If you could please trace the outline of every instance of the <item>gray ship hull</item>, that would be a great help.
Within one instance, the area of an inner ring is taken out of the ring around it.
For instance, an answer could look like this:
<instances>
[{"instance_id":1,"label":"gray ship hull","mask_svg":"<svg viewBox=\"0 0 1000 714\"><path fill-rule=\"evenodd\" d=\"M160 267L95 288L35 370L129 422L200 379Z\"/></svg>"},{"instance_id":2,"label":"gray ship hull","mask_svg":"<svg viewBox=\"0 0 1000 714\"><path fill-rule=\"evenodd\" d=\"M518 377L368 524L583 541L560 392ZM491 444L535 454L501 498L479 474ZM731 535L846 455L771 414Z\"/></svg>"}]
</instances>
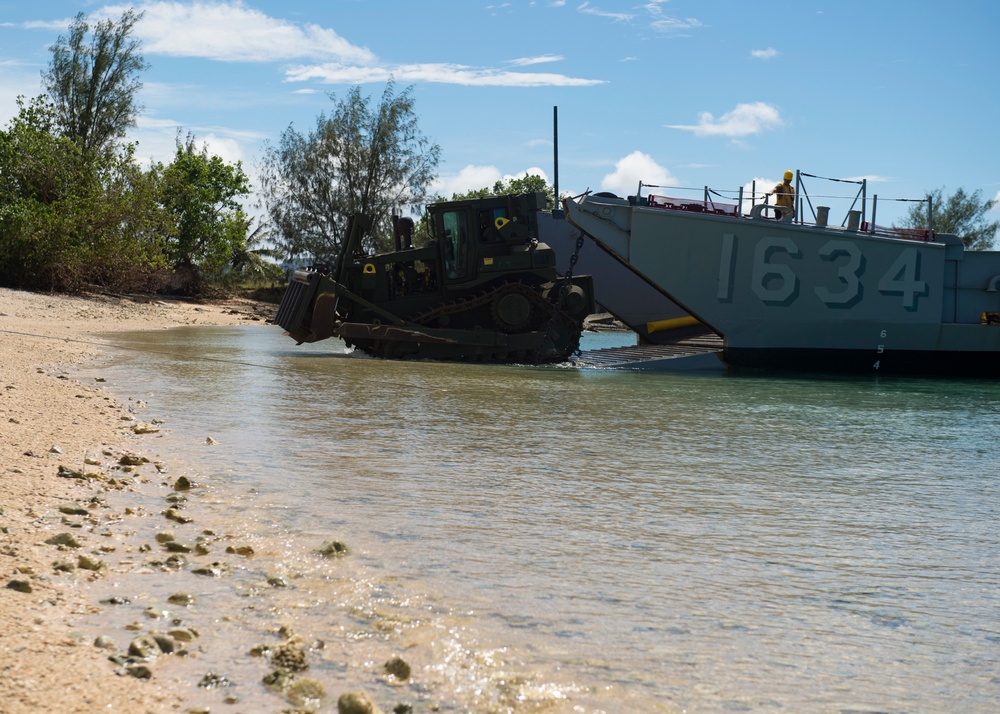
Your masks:
<instances>
[{"instance_id":1,"label":"gray ship hull","mask_svg":"<svg viewBox=\"0 0 1000 714\"><path fill-rule=\"evenodd\" d=\"M568 219L595 242L724 338L723 359L729 367L799 371L890 373L995 377L1000 366L1000 323L1000 291L1000 252L966 252L957 237L941 235L929 241L874 235L860 231L739 216L688 212L633 204L620 198L587 197L565 202Z\"/></svg>"},{"instance_id":2,"label":"gray ship hull","mask_svg":"<svg viewBox=\"0 0 1000 714\"><path fill-rule=\"evenodd\" d=\"M638 334L641 342L648 344L670 344L683 339L708 333L708 328L694 321L688 313L663 293L610 254L586 240L579 253L574 273L592 275L594 284L595 299L605 310ZM547 211L538 214L539 239L556 251L557 267L561 272L568 266L581 232L564 218L554 216Z\"/></svg>"}]
</instances>

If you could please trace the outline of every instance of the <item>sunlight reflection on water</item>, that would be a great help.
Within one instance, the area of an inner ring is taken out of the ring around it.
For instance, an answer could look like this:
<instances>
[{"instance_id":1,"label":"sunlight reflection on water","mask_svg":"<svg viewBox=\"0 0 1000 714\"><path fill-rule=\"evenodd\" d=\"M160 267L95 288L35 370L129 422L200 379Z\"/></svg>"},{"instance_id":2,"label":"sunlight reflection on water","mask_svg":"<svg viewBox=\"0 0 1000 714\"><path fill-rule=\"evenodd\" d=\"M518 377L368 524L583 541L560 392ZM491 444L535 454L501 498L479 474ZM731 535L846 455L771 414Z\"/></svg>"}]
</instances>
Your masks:
<instances>
[{"instance_id":1,"label":"sunlight reflection on water","mask_svg":"<svg viewBox=\"0 0 1000 714\"><path fill-rule=\"evenodd\" d=\"M444 689L464 690L491 668L491 653L536 675L529 686L558 690L539 697L550 705L624 710L939 710L993 711L1000 696L998 460L992 448L1000 406L1000 386L979 382L858 379L803 379L623 373L465 364L387 362L343 355L332 341L298 348L275 327L186 329L109 336L126 350L99 371L116 394L141 397L169 429L155 448L211 477L213 495L204 505L299 572L314 606L298 608L296 619L341 645L324 655L328 667L365 657L332 632L328 609L336 601L365 612L379 610L381 597L421 627L400 626L397 645L438 652L423 663ZM297 549L335 536L349 542L355 555L348 573L294 560ZM449 647L464 647L472 637L483 646L445 672ZM492 705L503 711L504 695L494 686ZM203 448L209 434L219 445Z\"/></svg>"}]
</instances>

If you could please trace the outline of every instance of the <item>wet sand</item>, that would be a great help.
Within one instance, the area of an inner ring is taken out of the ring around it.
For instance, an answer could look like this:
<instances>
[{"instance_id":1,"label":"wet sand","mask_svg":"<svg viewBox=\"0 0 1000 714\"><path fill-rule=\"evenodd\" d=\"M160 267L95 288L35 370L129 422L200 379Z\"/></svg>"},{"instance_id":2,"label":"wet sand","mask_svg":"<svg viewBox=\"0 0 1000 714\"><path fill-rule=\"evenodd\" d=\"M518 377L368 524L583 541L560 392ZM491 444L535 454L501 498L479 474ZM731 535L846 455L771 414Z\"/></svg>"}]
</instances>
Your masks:
<instances>
[{"instance_id":1,"label":"wet sand","mask_svg":"<svg viewBox=\"0 0 1000 714\"><path fill-rule=\"evenodd\" d=\"M107 562L143 546L130 540L129 514L98 506L112 493L130 489L128 468L119 464L123 453L142 453L144 435L133 433L140 421L131 405L118 403L100 390L100 384L82 384L66 376L65 368L94 358L101 350L93 335L101 332L193 325L260 324L274 307L242 300L203 303L97 295L82 297L48 295L0 289L0 710L12 714L24 712L185 711L184 693L169 681L131 677L108 659L109 651L94 646L93 638L78 629L80 621L100 610L93 596L94 585L107 577ZM73 535L80 547L45 541ZM150 510L162 511L161 502L147 505Z\"/></svg>"}]
</instances>

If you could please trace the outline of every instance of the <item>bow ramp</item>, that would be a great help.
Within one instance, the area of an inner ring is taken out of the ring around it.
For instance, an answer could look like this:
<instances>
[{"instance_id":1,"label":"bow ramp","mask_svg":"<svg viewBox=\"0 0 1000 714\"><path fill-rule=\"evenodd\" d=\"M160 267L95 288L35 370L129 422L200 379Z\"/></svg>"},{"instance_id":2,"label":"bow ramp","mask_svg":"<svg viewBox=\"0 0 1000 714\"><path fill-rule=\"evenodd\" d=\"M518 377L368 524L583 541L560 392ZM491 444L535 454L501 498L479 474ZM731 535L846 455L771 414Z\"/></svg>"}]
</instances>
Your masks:
<instances>
[{"instance_id":1,"label":"bow ramp","mask_svg":"<svg viewBox=\"0 0 1000 714\"><path fill-rule=\"evenodd\" d=\"M643 371L652 372L706 372L717 373L724 372L726 368L722 358L723 341L713 333L681 340L668 344L646 344L584 351L574 363L577 368L586 369Z\"/></svg>"}]
</instances>

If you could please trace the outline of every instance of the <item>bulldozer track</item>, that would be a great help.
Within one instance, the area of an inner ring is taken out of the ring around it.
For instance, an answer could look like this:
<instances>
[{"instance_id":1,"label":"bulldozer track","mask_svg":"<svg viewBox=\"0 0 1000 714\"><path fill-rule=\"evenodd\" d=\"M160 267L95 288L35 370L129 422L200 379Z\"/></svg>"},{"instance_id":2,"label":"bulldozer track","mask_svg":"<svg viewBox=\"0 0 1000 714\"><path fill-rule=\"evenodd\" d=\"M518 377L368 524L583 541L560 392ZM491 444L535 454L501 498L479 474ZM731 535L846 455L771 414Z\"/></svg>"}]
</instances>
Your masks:
<instances>
[{"instance_id":1,"label":"bulldozer track","mask_svg":"<svg viewBox=\"0 0 1000 714\"><path fill-rule=\"evenodd\" d=\"M491 305L500 297L514 293L522 295L528 299L533 309L538 311L538 319L527 319L528 326L537 325L536 329L544 327L547 341L551 343L552 356L558 357L558 361L566 361L578 347L582 327L568 315L561 311L554 314L556 305L542 295L539 290L521 282L517 281L503 283L470 297L446 303L412 317L407 321L413 325L428 326L435 320L448 316L461 314ZM533 350L497 350L486 352L473 348L463 357L483 362L500 363L518 362L535 363L541 361L543 349ZM355 346L370 356L391 359L395 343L383 340L352 340ZM507 332L498 325L494 316L494 324L485 327L502 332ZM516 335L522 331L518 330L509 332ZM559 340L561 331L565 339Z\"/></svg>"}]
</instances>

